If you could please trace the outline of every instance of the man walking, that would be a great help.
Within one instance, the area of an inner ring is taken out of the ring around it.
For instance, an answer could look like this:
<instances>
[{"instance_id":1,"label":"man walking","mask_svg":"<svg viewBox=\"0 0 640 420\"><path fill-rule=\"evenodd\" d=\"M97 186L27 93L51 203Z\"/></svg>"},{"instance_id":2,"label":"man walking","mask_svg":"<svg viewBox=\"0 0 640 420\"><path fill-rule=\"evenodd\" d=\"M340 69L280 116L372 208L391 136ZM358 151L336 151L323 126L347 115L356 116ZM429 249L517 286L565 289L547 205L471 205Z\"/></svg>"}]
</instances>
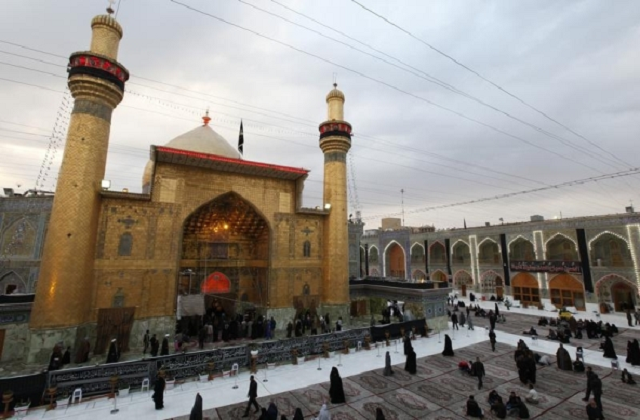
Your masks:
<instances>
[{"instance_id":1,"label":"man walking","mask_svg":"<svg viewBox=\"0 0 640 420\"><path fill-rule=\"evenodd\" d=\"M144 347L143 350L143 354L146 354L147 349L149 348L150 340L149 330L146 330L146 332L143 338L143 343Z\"/></svg>"},{"instance_id":2,"label":"man walking","mask_svg":"<svg viewBox=\"0 0 640 420\"><path fill-rule=\"evenodd\" d=\"M482 362L480 360L478 356L472 366L472 370L474 373L478 378L478 390L482 389L483 384L482 379L485 374L484 366Z\"/></svg>"},{"instance_id":3,"label":"man walking","mask_svg":"<svg viewBox=\"0 0 640 420\"><path fill-rule=\"evenodd\" d=\"M452 329L459 329L458 326L458 318L456 314L455 315L455 311L453 314L452 312L451 319L452 325Z\"/></svg>"},{"instance_id":4,"label":"man walking","mask_svg":"<svg viewBox=\"0 0 640 420\"><path fill-rule=\"evenodd\" d=\"M249 401L243 417L248 417L249 411L252 404L255 408L255 413L257 413L261 410L256 400L257 396L257 383L255 380L253 375L251 375L250 380L250 386L248 395Z\"/></svg>"},{"instance_id":5,"label":"man walking","mask_svg":"<svg viewBox=\"0 0 640 420\"><path fill-rule=\"evenodd\" d=\"M496 340L496 335L493 329L489 331L489 337L491 345L492 351L495 352Z\"/></svg>"}]
</instances>

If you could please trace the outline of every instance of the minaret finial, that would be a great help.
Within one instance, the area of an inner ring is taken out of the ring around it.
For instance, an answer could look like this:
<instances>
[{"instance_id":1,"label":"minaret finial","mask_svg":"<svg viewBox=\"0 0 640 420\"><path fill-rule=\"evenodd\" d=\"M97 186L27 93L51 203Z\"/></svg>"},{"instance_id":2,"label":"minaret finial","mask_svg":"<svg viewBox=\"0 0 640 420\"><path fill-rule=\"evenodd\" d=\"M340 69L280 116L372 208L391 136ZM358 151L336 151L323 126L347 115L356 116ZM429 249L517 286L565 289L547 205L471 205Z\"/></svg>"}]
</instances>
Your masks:
<instances>
[{"instance_id":1,"label":"minaret finial","mask_svg":"<svg viewBox=\"0 0 640 420\"><path fill-rule=\"evenodd\" d=\"M116 0L108 0L109 5L107 9L106 10L109 15L113 15L115 12L115 10L113 8L113 6L116 2Z\"/></svg>"},{"instance_id":2,"label":"minaret finial","mask_svg":"<svg viewBox=\"0 0 640 420\"><path fill-rule=\"evenodd\" d=\"M208 125L211 120L211 118L209 116L209 108L207 108L206 112L204 117L202 117L204 124L204 126L208 126Z\"/></svg>"}]
</instances>

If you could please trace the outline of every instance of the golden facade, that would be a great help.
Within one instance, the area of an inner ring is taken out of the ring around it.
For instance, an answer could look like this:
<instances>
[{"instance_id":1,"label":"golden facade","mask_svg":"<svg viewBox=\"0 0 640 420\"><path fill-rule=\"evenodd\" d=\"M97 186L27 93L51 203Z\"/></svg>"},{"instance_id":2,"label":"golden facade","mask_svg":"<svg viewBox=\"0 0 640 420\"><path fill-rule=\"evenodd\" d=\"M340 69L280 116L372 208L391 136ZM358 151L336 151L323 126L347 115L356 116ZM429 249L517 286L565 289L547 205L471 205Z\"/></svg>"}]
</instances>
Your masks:
<instances>
[{"instance_id":1,"label":"golden facade","mask_svg":"<svg viewBox=\"0 0 640 420\"><path fill-rule=\"evenodd\" d=\"M344 94L334 88L327 97L329 120L321 125L320 145L325 155L325 209L305 209L301 207L306 170L245 161L208 126L210 118L204 117L204 125L163 146L151 146L151 161L145 170L143 194L111 192L101 188L106 163L111 113L121 99L128 74L116 60L122 28L111 16L98 16L92 21L93 35L90 52L72 54L69 83L75 102L45 246L30 327L29 361L42 360L58 340L73 343L86 336L97 339L99 313L109 308L125 308L134 313L133 324L126 329L135 335L147 328L161 334L174 332L178 295L199 293L202 283L212 275L226 277L231 287L217 295L225 308L237 313L247 309L276 318L280 329L300 310L311 309L348 319L349 294L346 183L346 153L350 146L350 125L343 121Z\"/></svg>"}]
</instances>

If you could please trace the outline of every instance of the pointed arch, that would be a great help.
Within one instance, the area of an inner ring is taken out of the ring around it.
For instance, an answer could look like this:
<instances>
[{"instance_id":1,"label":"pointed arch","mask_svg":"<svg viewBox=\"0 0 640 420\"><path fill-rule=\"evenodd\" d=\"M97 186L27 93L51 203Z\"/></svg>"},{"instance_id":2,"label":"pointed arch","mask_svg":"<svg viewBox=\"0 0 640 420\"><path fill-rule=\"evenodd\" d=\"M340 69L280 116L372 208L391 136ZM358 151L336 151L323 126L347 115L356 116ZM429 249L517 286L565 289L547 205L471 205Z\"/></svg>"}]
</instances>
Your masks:
<instances>
[{"instance_id":1,"label":"pointed arch","mask_svg":"<svg viewBox=\"0 0 640 420\"><path fill-rule=\"evenodd\" d=\"M0 277L0 294L25 293L27 292L27 286L25 281L14 271L9 271Z\"/></svg>"},{"instance_id":2,"label":"pointed arch","mask_svg":"<svg viewBox=\"0 0 640 420\"><path fill-rule=\"evenodd\" d=\"M411 262L413 263L417 263L424 262L425 260L425 249L424 245L419 243L420 242L414 242L410 249ZM413 250L416 249L416 251Z\"/></svg>"},{"instance_id":3,"label":"pointed arch","mask_svg":"<svg viewBox=\"0 0 640 420\"><path fill-rule=\"evenodd\" d=\"M559 261L575 261L579 260L577 251L578 247L577 242L572 238L562 233L558 232L544 242L546 255L546 260Z\"/></svg>"},{"instance_id":4,"label":"pointed arch","mask_svg":"<svg viewBox=\"0 0 640 420\"><path fill-rule=\"evenodd\" d=\"M478 263L481 265L496 265L502 263L502 258L500 246L494 239L490 238L485 238L479 243L477 247L478 251Z\"/></svg>"},{"instance_id":5,"label":"pointed arch","mask_svg":"<svg viewBox=\"0 0 640 420\"><path fill-rule=\"evenodd\" d=\"M466 265L470 263L471 256L470 247L466 241L459 239L451 246L451 254L452 264Z\"/></svg>"},{"instance_id":6,"label":"pointed arch","mask_svg":"<svg viewBox=\"0 0 640 420\"><path fill-rule=\"evenodd\" d=\"M626 309L628 305L634 306L638 305L638 301L637 297L639 289L638 285L624 276L617 274L609 274L604 276L595 283L595 290L600 302L607 302L613 304L615 311L622 311Z\"/></svg>"},{"instance_id":7,"label":"pointed arch","mask_svg":"<svg viewBox=\"0 0 640 420\"><path fill-rule=\"evenodd\" d=\"M35 251L35 246L37 234L37 230L30 220L25 217L21 217L8 225L2 233L0 248L0 253L9 256L27 257L33 255Z\"/></svg>"},{"instance_id":8,"label":"pointed arch","mask_svg":"<svg viewBox=\"0 0 640 420\"><path fill-rule=\"evenodd\" d=\"M379 260L379 250L377 246L372 244L369 248L369 263L372 264L378 264Z\"/></svg>"},{"instance_id":9,"label":"pointed arch","mask_svg":"<svg viewBox=\"0 0 640 420\"><path fill-rule=\"evenodd\" d=\"M603 231L591 239L588 243L591 261L597 266L626 267L633 267L633 259L631 253L629 242L623 236L613 232L607 231Z\"/></svg>"},{"instance_id":10,"label":"pointed arch","mask_svg":"<svg viewBox=\"0 0 640 420\"><path fill-rule=\"evenodd\" d=\"M459 270L454 273L453 277L453 281L455 286L460 286L463 284L469 286L473 285L473 278L471 274L466 270Z\"/></svg>"},{"instance_id":11,"label":"pointed arch","mask_svg":"<svg viewBox=\"0 0 640 420\"><path fill-rule=\"evenodd\" d=\"M443 265L447 263L446 254L446 248L444 243L438 240L429 245L429 264L438 265Z\"/></svg>"},{"instance_id":12,"label":"pointed arch","mask_svg":"<svg viewBox=\"0 0 640 420\"><path fill-rule=\"evenodd\" d=\"M480 286L483 293L491 294L495 294L499 297L503 296L504 288L504 280L500 274L493 270L489 270L482 273L480 277Z\"/></svg>"},{"instance_id":13,"label":"pointed arch","mask_svg":"<svg viewBox=\"0 0 640 420\"><path fill-rule=\"evenodd\" d=\"M444 271L440 270L436 270L430 274L430 280L433 282L447 282L448 280L448 276Z\"/></svg>"},{"instance_id":14,"label":"pointed arch","mask_svg":"<svg viewBox=\"0 0 640 420\"><path fill-rule=\"evenodd\" d=\"M526 238L521 235L519 235L508 243L507 247L509 252L509 256L511 260L529 261L533 261L537 257L534 245L532 241Z\"/></svg>"},{"instance_id":15,"label":"pointed arch","mask_svg":"<svg viewBox=\"0 0 640 420\"><path fill-rule=\"evenodd\" d=\"M412 279L417 282L423 282L427 279L427 275L426 274L423 270L417 269L412 272Z\"/></svg>"},{"instance_id":16,"label":"pointed arch","mask_svg":"<svg viewBox=\"0 0 640 420\"><path fill-rule=\"evenodd\" d=\"M406 251L399 242L395 240L392 240L385 246L384 251L383 268L385 277L392 277L404 279L406 275Z\"/></svg>"}]
</instances>

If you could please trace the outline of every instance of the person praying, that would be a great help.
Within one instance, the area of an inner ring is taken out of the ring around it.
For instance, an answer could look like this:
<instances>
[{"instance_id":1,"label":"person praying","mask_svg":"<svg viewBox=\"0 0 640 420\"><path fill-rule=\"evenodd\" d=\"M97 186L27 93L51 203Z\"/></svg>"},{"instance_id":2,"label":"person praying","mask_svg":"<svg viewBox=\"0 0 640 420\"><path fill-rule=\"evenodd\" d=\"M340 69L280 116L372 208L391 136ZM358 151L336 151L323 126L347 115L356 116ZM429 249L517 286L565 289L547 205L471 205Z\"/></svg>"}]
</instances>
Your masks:
<instances>
[{"instance_id":1,"label":"person praying","mask_svg":"<svg viewBox=\"0 0 640 420\"><path fill-rule=\"evenodd\" d=\"M331 415L327 408L326 404L327 403L323 404L319 413L318 419L316 420L331 420Z\"/></svg>"},{"instance_id":2,"label":"person praying","mask_svg":"<svg viewBox=\"0 0 640 420\"><path fill-rule=\"evenodd\" d=\"M632 376L625 367L622 372L621 377L622 382L628 384L628 385L632 385L636 384L636 383Z\"/></svg>"},{"instance_id":3,"label":"person praying","mask_svg":"<svg viewBox=\"0 0 640 420\"><path fill-rule=\"evenodd\" d=\"M376 410L376 416L375 420L386 420L385 416L381 408L379 407L377 407Z\"/></svg>"},{"instance_id":4,"label":"person praying","mask_svg":"<svg viewBox=\"0 0 640 420\"><path fill-rule=\"evenodd\" d=\"M346 400L343 387L343 383L337 368L333 366L330 376L330 387L329 392L332 404L338 404L345 403Z\"/></svg>"},{"instance_id":5,"label":"person praying","mask_svg":"<svg viewBox=\"0 0 640 420\"><path fill-rule=\"evenodd\" d=\"M468 399L466 405L466 415L468 416L482 419L483 417L483 413L473 395L471 395Z\"/></svg>"},{"instance_id":6,"label":"person praying","mask_svg":"<svg viewBox=\"0 0 640 420\"><path fill-rule=\"evenodd\" d=\"M68 346L63 355L61 363L62 363L62 366L69 364L70 364L70 352L71 348L72 347Z\"/></svg>"},{"instance_id":7,"label":"person praying","mask_svg":"<svg viewBox=\"0 0 640 420\"><path fill-rule=\"evenodd\" d=\"M385 355L385 366L383 374L385 376L389 376L394 374L394 373L391 366L391 360L389 351L387 351Z\"/></svg>"},{"instance_id":8,"label":"person praying","mask_svg":"<svg viewBox=\"0 0 640 420\"><path fill-rule=\"evenodd\" d=\"M454 352L452 347L452 343L451 339L448 334L445 334L445 338L444 349L442 353L443 356L453 357L454 356Z\"/></svg>"},{"instance_id":9,"label":"person praying","mask_svg":"<svg viewBox=\"0 0 640 420\"><path fill-rule=\"evenodd\" d=\"M302 411L300 408L296 408L294 415L292 420L304 420L304 415L303 417Z\"/></svg>"},{"instance_id":10,"label":"person praying","mask_svg":"<svg viewBox=\"0 0 640 420\"><path fill-rule=\"evenodd\" d=\"M194 405L192 408L189 418L189 420L203 420L203 401L201 395L197 393Z\"/></svg>"}]
</instances>

